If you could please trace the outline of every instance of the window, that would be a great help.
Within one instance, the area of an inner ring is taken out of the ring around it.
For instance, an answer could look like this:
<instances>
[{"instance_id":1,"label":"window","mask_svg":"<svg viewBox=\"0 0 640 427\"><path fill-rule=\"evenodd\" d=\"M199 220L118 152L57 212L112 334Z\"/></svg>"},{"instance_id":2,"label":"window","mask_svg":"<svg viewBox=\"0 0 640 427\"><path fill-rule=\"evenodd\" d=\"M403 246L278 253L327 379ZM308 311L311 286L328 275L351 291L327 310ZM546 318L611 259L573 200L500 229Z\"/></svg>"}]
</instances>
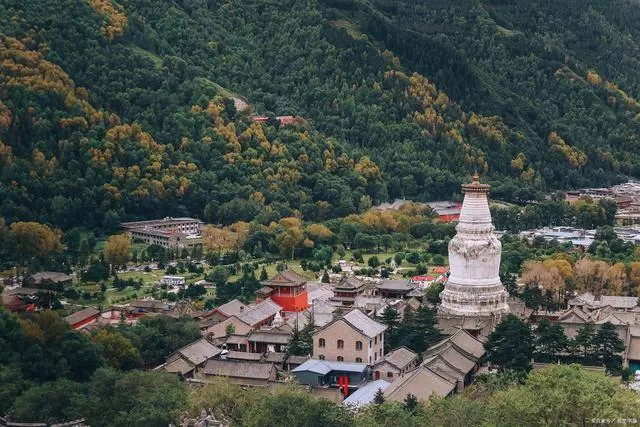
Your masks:
<instances>
[{"instance_id":1,"label":"window","mask_svg":"<svg viewBox=\"0 0 640 427\"><path fill-rule=\"evenodd\" d=\"M377 344L378 340L377 335L374 339L374 344L378 345Z\"/></svg>"},{"instance_id":2,"label":"window","mask_svg":"<svg viewBox=\"0 0 640 427\"><path fill-rule=\"evenodd\" d=\"M320 348L324 348L326 344L325 340L324 338L320 338L318 344Z\"/></svg>"},{"instance_id":3,"label":"window","mask_svg":"<svg viewBox=\"0 0 640 427\"><path fill-rule=\"evenodd\" d=\"M337 356L337 361L341 362L345 360L344 359L342 356Z\"/></svg>"},{"instance_id":4,"label":"window","mask_svg":"<svg viewBox=\"0 0 640 427\"><path fill-rule=\"evenodd\" d=\"M372 358L373 357L369 356L369 364L373 363L372 362Z\"/></svg>"},{"instance_id":5,"label":"window","mask_svg":"<svg viewBox=\"0 0 640 427\"><path fill-rule=\"evenodd\" d=\"M375 353L374 356L374 361L377 361L377 353Z\"/></svg>"},{"instance_id":6,"label":"window","mask_svg":"<svg viewBox=\"0 0 640 427\"><path fill-rule=\"evenodd\" d=\"M383 351L381 347L379 351L381 358L382 356L382 351Z\"/></svg>"},{"instance_id":7,"label":"window","mask_svg":"<svg viewBox=\"0 0 640 427\"><path fill-rule=\"evenodd\" d=\"M360 341L356 341L355 347L356 345L356 350L361 351L363 348L363 343Z\"/></svg>"},{"instance_id":8,"label":"window","mask_svg":"<svg viewBox=\"0 0 640 427\"><path fill-rule=\"evenodd\" d=\"M344 348L344 341L340 339L341 340L337 340L337 348L340 349Z\"/></svg>"},{"instance_id":9,"label":"window","mask_svg":"<svg viewBox=\"0 0 640 427\"><path fill-rule=\"evenodd\" d=\"M355 359L355 362L358 363L362 363L362 358L359 357Z\"/></svg>"},{"instance_id":10,"label":"window","mask_svg":"<svg viewBox=\"0 0 640 427\"><path fill-rule=\"evenodd\" d=\"M388 378L392 378L393 377L393 373L391 372L387 372L387 376Z\"/></svg>"},{"instance_id":11,"label":"window","mask_svg":"<svg viewBox=\"0 0 640 427\"><path fill-rule=\"evenodd\" d=\"M320 360L325 360L325 356L322 354L321 354L318 356Z\"/></svg>"}]
</instances>

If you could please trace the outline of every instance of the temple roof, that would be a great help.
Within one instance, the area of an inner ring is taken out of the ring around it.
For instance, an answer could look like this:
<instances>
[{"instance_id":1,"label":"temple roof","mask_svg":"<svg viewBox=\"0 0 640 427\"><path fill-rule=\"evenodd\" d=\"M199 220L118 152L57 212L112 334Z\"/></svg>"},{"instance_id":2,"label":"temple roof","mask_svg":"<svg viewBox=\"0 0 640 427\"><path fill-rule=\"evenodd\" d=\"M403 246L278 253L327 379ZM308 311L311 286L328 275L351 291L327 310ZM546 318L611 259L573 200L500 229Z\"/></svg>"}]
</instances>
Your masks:
<instances>
[{"instance_id":1,"label":"temple roof","mask_svg":"<svg viewBox=\"0 0 640 427\"><path fill-rule=\"evenodd\" d=\"M279 274L275 277L269 280L261 282L264 286L273 287L296 287L304 285L308 280L307 278L303 276L291 269L287 269Z\"/></svg>"},{"instance_id":2,"label":"temple roof","mask_svg":"<svg viewBox=\"0 0 640 427\"><path fill-rule=\"evenodd\" d=\"M335 289L340 291L347 290L356 290L366 285L366 283L360 279L354 276L345 276L335 285Z\"/></svg>"}]
</instances>

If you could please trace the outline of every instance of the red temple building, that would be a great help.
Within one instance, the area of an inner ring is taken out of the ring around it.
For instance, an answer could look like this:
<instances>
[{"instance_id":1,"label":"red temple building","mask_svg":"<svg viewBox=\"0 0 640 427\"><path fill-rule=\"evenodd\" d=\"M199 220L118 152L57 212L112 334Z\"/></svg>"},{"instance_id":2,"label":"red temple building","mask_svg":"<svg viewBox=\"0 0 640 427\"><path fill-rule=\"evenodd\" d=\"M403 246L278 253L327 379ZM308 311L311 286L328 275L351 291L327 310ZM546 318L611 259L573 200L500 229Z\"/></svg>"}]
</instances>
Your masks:
<instances>
[{"instance_id":1,"label":"red temple building","mask_svg":"<svg viewBox=\"0 0 640 427\"><path fill-rule=\"evenodd\" d=\"M282 272L272 279L262 282L263 287L257 293L259 298L271 298L274 302L282 307L284 311L293 312L299 312L309 308L308 297L306 287L307 279L291 269Z\"/></svg>"}]
</instances>

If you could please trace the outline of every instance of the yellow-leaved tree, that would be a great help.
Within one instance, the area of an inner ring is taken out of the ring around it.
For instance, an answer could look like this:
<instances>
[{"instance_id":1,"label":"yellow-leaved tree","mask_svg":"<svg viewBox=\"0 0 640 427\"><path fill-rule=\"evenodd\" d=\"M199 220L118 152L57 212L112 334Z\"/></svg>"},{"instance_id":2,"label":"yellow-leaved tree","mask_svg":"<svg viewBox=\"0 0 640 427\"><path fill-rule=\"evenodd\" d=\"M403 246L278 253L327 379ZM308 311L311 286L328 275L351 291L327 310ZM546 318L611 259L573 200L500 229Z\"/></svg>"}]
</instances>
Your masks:
<instances>
[{"instance_id":1,"label":"yellow-leaved tree","mask_svg":"<svg viewBox=\"0 0 640 427\"><path fill-rule=\"evenodd\" d=\"M104 255L105 261L117 267L125 265L129 261L131 253L131 239L125 234L117 234L109 237L104 248Z\"/></svg>"}]
</instances>

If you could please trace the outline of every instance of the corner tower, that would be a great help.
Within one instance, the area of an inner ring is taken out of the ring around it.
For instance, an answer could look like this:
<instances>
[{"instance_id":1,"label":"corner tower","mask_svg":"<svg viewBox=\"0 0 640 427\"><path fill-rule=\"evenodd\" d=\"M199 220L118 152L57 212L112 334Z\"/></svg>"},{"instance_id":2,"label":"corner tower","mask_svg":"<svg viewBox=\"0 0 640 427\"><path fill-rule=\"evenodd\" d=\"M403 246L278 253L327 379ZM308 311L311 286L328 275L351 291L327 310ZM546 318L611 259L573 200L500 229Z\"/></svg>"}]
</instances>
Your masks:
<instances>
[{"instance_id":1,"label":"corner tower","mask_svg":"<svg viewBox=\"0 0 640 427\"><path fill-rule=\"evenodd\" d=\"M487 198L491 186L479 183L479 177L476 171L471 184L462 184L464 199L458 224L456 228L457 233L449 243L448 250L449 255L450 275L441 296L441 304L438 311L440 315L474 317L500 316L509 312L507 301L508 294L501 282L499 276L501 253L501 243L495 235Z\"/></svg>"}]
</instances>

